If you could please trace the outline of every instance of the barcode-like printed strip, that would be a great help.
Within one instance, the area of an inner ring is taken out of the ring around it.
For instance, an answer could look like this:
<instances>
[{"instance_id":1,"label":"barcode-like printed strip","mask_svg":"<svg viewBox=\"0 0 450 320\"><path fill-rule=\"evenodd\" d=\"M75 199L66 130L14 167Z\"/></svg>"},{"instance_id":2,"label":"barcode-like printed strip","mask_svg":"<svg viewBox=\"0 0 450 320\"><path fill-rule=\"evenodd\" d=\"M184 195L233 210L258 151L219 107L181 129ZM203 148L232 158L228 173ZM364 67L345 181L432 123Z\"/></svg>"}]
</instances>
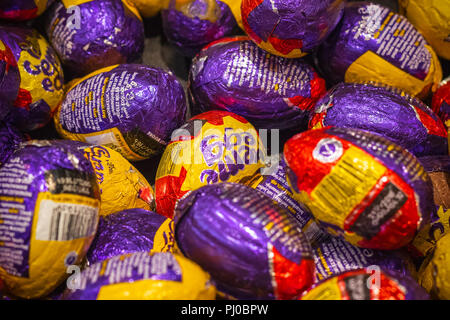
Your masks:
<instances>
[{"instance_id":1,"label":"barcode-like printed strip","mask_svg":"<svg viewBox=\"0 0 450 320\"><path fill-rule=\"evenodd\" d=\"M42 200L39 210L39 217L36 229L36 239L46 241L64 241L87 237L93 235L97 226L98 212L98 208L86 205L67 203L61 203L50 200Z\"/></svg>"},{"instance_id":2,"label":"barcode-like printed strip","mask_svg":"<svg viewBox=\"0 0 450 320\"><path fill-rule=\"evenodd\" d=\"M94 231L96 215L96 209L84 206L65 205L63 204L54 207L53 209L51 221L51 232L49 236L49 240L59 241L63 241L86 237L91 235Z\"/></svg>"}]
</instances>

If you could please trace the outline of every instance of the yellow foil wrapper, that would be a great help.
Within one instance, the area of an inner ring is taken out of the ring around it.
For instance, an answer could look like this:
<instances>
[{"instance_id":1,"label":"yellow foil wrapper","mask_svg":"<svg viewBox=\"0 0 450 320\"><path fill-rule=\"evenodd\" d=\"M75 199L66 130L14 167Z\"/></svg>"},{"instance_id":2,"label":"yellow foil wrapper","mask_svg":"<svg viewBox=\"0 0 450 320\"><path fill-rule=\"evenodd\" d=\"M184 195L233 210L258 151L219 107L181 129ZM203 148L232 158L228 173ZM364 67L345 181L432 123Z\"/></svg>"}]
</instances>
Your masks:
<instances>
[{"instance_id":1,"label":"yellow foil wrapper","mask_svg":"<svg viewBox=\"0 0 450 320\"><path fill-rule=\"evenodd\" d=\"M244 119L230 112L210 111L195 117L177 131L180 136L168 145L160 161L156 175L155 191L156 197L156 211L172 219L175 203L188 192L209 184L220 182L229 182L244 183L260 173L260 169L264 167L265 148L261 141L255 128Z\"/></svg>"},{"instance_id":2,"label":"yellow foil wrapper","mask_svg":"<svg viewBox=\"0 0 450 320\"><path fill-rule=\"evenodd\" d=\"M433 298L444 300L450 300L450 234L447 234L437 241L436 248L434 251L424 263L419 271L419 284L427 290Z\"/></svg>"},{"instance_id":3,"label":"yellow foil wrapper","mask_svg":"<svg viewBox=\"0 0 450 320\"><path fill-rule=\"evenodd\" d=\"M426 98L430 92L435 92L443 76L442 68L439 60L434 50L428 45L425 46L431 54L431 63L429 71L425 79L421 80L396 67L381 57L371 51L365 53L352 63L345 73L345 82L352 82L361 83L373 81L390 86L399 88L412 95L422 99Z\"/></svg>"},{"instance_id":4,"label":"yellow foil wrapper","mask_svg":"<svg viewBox=\"0 0 450 320\"><path fill-rule=\"evenodd\" d=\"M444 0L399 0L400 13L406 16L409 21L423 34L425 38L431 45L439 56L444 58L450 60L450 1Z\"/></svg>"},{"instance_id":5,"label":"yellow foil wrapper","mask_svg":"<svg viewBox=\"0 0 450 320\"><path fill-rule=\"evenodd\" d=\"M100 215L105 216L115 212L126 210L126 209L139 208L150 210L154 210L154 193L151 186L143 175L127 160L119 153L107 147L101 146L91 146L84 148L84 156L91 162L97 177L101 193L101 206Z\"/></svg>"},{"instance_id":6,"label":"yellow foil wrapper","mask_svg":"<svg viewBox=\"0 0 450 320\"><path fill-rule=\"evenodd\" d=\"M30 299L39 298L49 294L70 275L67 271L69 267L81 264L81 263L93 240L95 232L88 236L63 241L59 240L47 240L45 232L48 228L44 228L48 223L48 211L53 207L63 203L65 207L78 207L89 208L90 212L98 214L100 204L99 200L72 194L52 194L49 192L41 192L37 199L32 224L32 228L29 249L29 278L13 276L0 267L0 277L3 281L4 287L8 293L21 298ZM95 225L91 226L94 231L97 227L98 216Z\"/></svg>"}]
</instances>

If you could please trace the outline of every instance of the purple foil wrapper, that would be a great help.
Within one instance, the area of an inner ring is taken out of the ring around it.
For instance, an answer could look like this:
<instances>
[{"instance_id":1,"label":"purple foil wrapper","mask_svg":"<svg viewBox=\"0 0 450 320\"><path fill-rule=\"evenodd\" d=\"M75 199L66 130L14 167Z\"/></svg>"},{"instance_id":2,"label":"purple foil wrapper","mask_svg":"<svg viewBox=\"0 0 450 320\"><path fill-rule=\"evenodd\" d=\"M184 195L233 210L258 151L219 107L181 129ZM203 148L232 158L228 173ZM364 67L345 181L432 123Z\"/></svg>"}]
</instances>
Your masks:
<instances>
[{"instance_id":1,"label":"purple foil wrapper","mask_svg":"<svg viewBox=\"0 0 450 320\"><path fill-rule=\"evenodd\" d=\"M288 299L300 293L312 284L314 270L310 245L305 235L301 232L295 219L283 209L274 204L270 198L255 190L244 185L231 183L220 183L205 186L193 191L179 201L175 211L175 238L178 246L185 256L199 264L205 271L209 272L216 283L219 291L239 299ZM282 269L286 271L279 279L278 270Z\"/></svg>"},{"instance_id":2,"label":"purple foil wrapper","mask_svg":"<svg viewBox=\"0 0 450 320\"><path fill-rule=\"evenodd\" d=\"M11 49L4 42L0 40L0 121L6 117L12 109L18 93L20 85L20 76L18 67L16 59ZM4 49L2 48L4 45Z\"/></svg>"},{"instance_id":3,"label":"purple foil wrapper","mask_svg":"<svg viewBox=\"0 0 450 320\"><path fill-rule=\"evenodd\" d=\"M257 43L270 43L273 48L269 51L275 54L290 55L293 50L300 49L302 53L310 53L322 43L337 25L343 14L344 0L323 0L319 1L309 0L243 0L242 5L242 14L244 26L248 35ZM266 44L262 47L269 49L269 46ZM302 55L298 54L291 57L299 57Z\"/></svg>"},{"instance_id":4,"label":"purple foil wrapper","mask_svg":"<svg viewBox=\"0 0 450 320\"><path fill-rule=\"evenodd\" d=\"M97 0L83 3L73 7L66 8L63 3L57 2L49 9L46 27L47 36L64 64L73 74L81 76L102 68L116 64L141 62L144 46L144 27L140 16L134 7L130 7L124 0Z\"/></svg>"},{"instance_id":5,"label":"purple foil wrapper","mask_svg":"<svg viewBox=\"0 0 450 320\"><path fill-rule=\"evenodd\" d=\"M369 131L380 135L407 149L416 156L447 154L448 150L447 132L441 120L429 107L419 100L395 88L368 84L340 83L330 89L326 95L318 101L315 107L315 113L310 121L310 127L318 126L334 126L359 129Z\"/></svg>"},{"instance_id":6,"label":"purple foil wrapper","mask_svg":"<svg viewBox=\"0 0 450 320\"><path fill-rule=\"evenodd\" d=\"M23 131L31 131L44 126L51 120L52 113L63 96L64 77L58 56L45 38L34 29L10 25L2 25L0 29L0 39L10 50L15 60L14 65L9 67L9 71L0 77L5 82L0 85L0 97L5 99L0 104L0 120L4 109L9 106L10 113L4 118ZM0 61L2 55L0 50Z\"/></svg>"},{"instance_id":7,"label":"purple foil wrapper","mask_svg":"<svg viewBox=\"0 0 450 320\"><path fill-rule=\"evenodd\" d=\"M0 265L9 275L21 278L5 280L5 288L13 288L11 294L25 298L42 297L55 289L66 276L65 269L55 262L54 253L41 252L40 259L30 258L38 256L36 252L32 255L34 241L40 240L47 241L49 247L45 250L53 250L60 247L61 241L67 241L61 252L61 256L73 253L81 260L85 255L96 230L98 221L98 209L78 202L79 197L83 197L84 201L90 200L98 205L100 198L100 192L91 163L73 146L42 140L35 140L27 143L14 153L0 169L0 219L6 225L17 226L9 229L7 236L10 240L2 241L2 258ZM40 207L36 208L39 195L46 195L45 201L40 202ZM83 245L78 241L75 246L71 240L85 238ZM18 210L14 215L9 214L8 208ZM66 198L64 203L59 198L62 194ZM30 275L30 268L35 271ZM36 226L34 222L39 219ZM3 238L4 233L0 232Z\"/></svg>"},{"instance_id":8,"label":"purple foil wrapper","mask_svg":"<svg viewBox=\"0 0 450 320\"><path fill-rule=\"evenodd\" d=\"M123 254L137 252L150 252L153 248L154 240L156 233L161 226L168 218L153 212L142 209L129 209L123 211L100 217L99 223L96 236L93 241L87 254L87 258L90 264L92 264Z\"/></svg>"},{"instance_id":9,"label":"purple foil wrapper","mask_svg":"<svg viewBox=\"0 0 450 320\"><path fill-rule=\"evenodd\" d=\"M86 79L75 86L68 92L60 108L60 112L54 116L57 128L64 137L71 139L77 139L81 136L89 143L102 144L115 149L130 160L140 160L148 158L163 151L165 145L169 142L172 131L184 124L187 107L183 88L173 75L156 68L143 65L131 64L124 64ZM124 141L113 142L109 139L104 140L105 131L116 129L122 134ZM86 103L85 98L89 92L93 93L92 100ZM93 104L100 115L96 117L93 111ZM127 144L129 148L123 148L121 143ZM131 149L132 153L126 151ZM97 137L94 133L98 133Z\"/></svg>"},{"instance_id":10,"label":"purple foil wrapper","mask_svg":"<svg viewBox=\"0 0 450 320\"><path fill-rule=\"evenodd\" d=\"M278 129L298 128L307 123L309 114L315 103L326 90L324 80L318 76L314 69L304 61L299 59L287 59L271 55L259 48L246 37L224 38L203 50L193 60L189 77L189 85L188 92L194 114L198 114L212 110L223 110L235 113L245 118L257 128Z\"/></svg>"},{"instance_id":11,"label":"purple foil wrapper","mask_svg":"<svg viewBox=\"0 0 450 320\"><path fill-rule=\"evenodd\" d=\"M0 166L7 161L7 159L19 148L21 141L22 143L25 139L21 132L11 125L7 123L0 123Z\"/></svg>"},{"instance_id":12,"label":"purple foil wrapper","mask_svg":"<svg viewBox=\"0 0 450 320\"><path fill-rule=\"evenodd\" d=\"M168 9L161 11L164 32L169 42L179 49L182 54L192 58L206 45L214 41L229 35L237 25L236 21L228 5L221 1L216 1L217 5L217 9L213 17L216 21L212 22L205 15L208 10L208 3L204 0L197 0L191 3L186 13L179 11L175 9L175 1L172 0Z\"/></svg>"},{"instance_id":13,"label":"purple foil wrapper","mask_svg":"<svg viewBox=\"0 0 450 320\"><path fill-rule=\"evenodd\" d=\"M345 75L349 67L366 52L372 52L406 73L420 80L424 80L428 75L432 61L432 55L425 46L426 42L424 38L408 21L405 17L398 15L388 8L367 1L365 2L352 2L346 4L343 17L337 27L321 46L318 53L320 69L331 84L336 84L345 80ZM397 37L394 30L403 30L403 34ZM388 68L385 73L390 73Z\"/></svg>"},{"instance_id":14,"label":"purple foil wrapper","mask_svg":"<svg viewBox=\"0 0 450 320\"><path fill-rule=\"evenodd\" d=\"M329 237L329 239L321 242L313 246L313 250L316 269L316 282L329 278L341 273L362 268L373 266L377 266L384 270L392 270L402 275L410 275L410 271L414 268L413 263L408 255L405 251L398 250L392 251L385 251L359 248L342 239L335 237Z\"/></svg>"},{"instance_id":15,"label":"purple foil wrapper","mask_svg":"<svg viewBox=\"0 0 450 320\"><path fill-rule=\"evenodd\" d=\"M281 155L272 174L259 175L254 177L255 180L248 183L244 181L242 183L249 185L274 200L278 205L286 210L295 217L300 227L305 234L311 244L328 238L328 234L320 228L320 227L314 220L314 218L310 211L305 206L305 205L295 199L292 191L286 177L286 173L288 169L284 159ZM273 157L272 160L276 160Z\"/></svg>"},{"instance_id":16,"label":"purple foil wrapper","mask_svg":"<svg viewBox=\"0 0 450 320\"><path fill-rule=\"evenodd\" d=\"M430 156L422 157L418 158L419 162L420 162L427 172L442 172L449 173L450 175L450 156L448 155L441 155L437 156Z\"/></svg>"}]
</instances>

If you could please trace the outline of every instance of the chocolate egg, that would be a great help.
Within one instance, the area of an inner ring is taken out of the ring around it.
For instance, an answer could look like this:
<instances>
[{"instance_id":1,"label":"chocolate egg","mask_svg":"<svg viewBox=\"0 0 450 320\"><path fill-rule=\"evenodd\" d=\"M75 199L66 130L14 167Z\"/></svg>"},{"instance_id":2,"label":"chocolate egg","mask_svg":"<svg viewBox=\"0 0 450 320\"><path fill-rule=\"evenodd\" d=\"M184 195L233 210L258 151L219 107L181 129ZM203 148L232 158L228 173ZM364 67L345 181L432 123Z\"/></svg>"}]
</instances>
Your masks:
<instances>
[{"instance_id":1,"label":"chocolate egg","mask_svg":"<svg viewBox=\"0 0 450 320\"><path fill-rule=\"evenodd\" d=\"M137 63L141 62L144 46L144 28L141 16L135 7L126 0L67 0L57 3L49 9L46 25L47 36L67 69L76 76L82 76L108 66L127 63Z\"/></svg>"},{"instance_id":2,"label":"chocolate egg","mask_svg":"<svg viewBox=\"0 0 450 320\"><path fill-rule=\"evenodd\" d=\"M288 58L298 58L310 53L320 45L337 25L342 16L345 1L341 0L269 0L243 0L241 7L244 29L251 39L263 49L270 53Z\"/></svg>"},{"instance_id":3,"label":"chocolate egg","mask_svg":"<svg viewBox=\"0 0 450 320\"><path fill-rule=\"evenodd\" d=\"M442 80L442 69L438 58L431 46L427 43L425 39L404 16L397 14L389 8L370 2L351 2L346 4L343 17L338 26L320 47L318 53L318 63L327 80L332 84L340 82L358 82L373 81L399 88L414 96L425 98L436 89L437 84Z\"/></svg>"},{"instance_id":4,"label":"chocolate egg","mask_svg":"<svg viewBox=\"0 0 450 320\"><path fill-rule=\"evenodd\" d=\"M172 219L176 202L188 192L209 184L221 182L243 182L248 181L258 174L261 169L265 167L264 159L265 149L254 127L243 118L233 113L221 111L210 111L192 118L185 124L173 132L171 142L167 147L159 163L155 182L156 212Z\"/></svg>"},{"instance_id":5,"label":"chocolate egg","mask_svg":"<svg viewBox=\"0 0 450 320\"><path fill-rule=\"evenodd\" d=\"M316 218L330 233L343 237L352 244L364 248L392 250L405 246L410 242L421 227L430 221L430 214L434 205L430 178L418 160L411 153L387 139L364 131L350 128L326 127L321 129L309 130L293 137L284 146L284 156L292 174L288 176L295 192Z\"/></svg>"},{"instance_id":6,"label":"chocolate egg","mask_svg":"<svg viewBox=\"0 0 450 320\"><path fill-rule=\"evenodd\" d=\"M246 37L235 37L222 39L204 48L194 59L190 70L188 92L194 114L212 110L226 110L237 114L248 120L257 128L276 129L296 129L301 128L307 124L309 113L320 96L326 92L325 82L308 63L299 59L292 60L268 54L258 47Z\"/></svg>"},{"instance_id":7,"label":"chocolate egg","mask_svg":"<svg viewBox=\"0 0 450 320\"><path fill-rule=\"evenodd\" d=\"M218 291L228 296L240 299L291 299L312 285L314 274L314 264L310 244L293 217L283 209L273 203L270 198L255 190L244 185L232 183L219 183L205 186L193 191L180 200L175 210L175 237L178 247L185 256L199 264L203 269L210 273L217 286Z\"/></svg>"},{"instance_id":8,"label":"chocolate egg","mask_svg":"<svg viewBox=\"0 0 450 320\"><path fill-rule=\"evenodd\" d=\"M98 214L100 206L100 193L91 163L77 150L70 146L58 145L46 140L39 141L35 140L28 143L14 153L0 169L0 218L2 222L0 230L1 244L0 274L6 294L22 298L39 298L49 294L67 278L67 267L81 263L95 235L99 218Z\"/></svg>"},{"instance_id":9,"label":"chocolate egg","mask_svg":"<svg viewBox=\"0 0 450 320\"><path fill-rule=\"evenodd\" d=\"M44 126L50 121L53 113L64 94L63 88L64 78L61 65L58 56L43 36L33 29L10 25L2 25L0 29L0 61L6 62L6 66L0 68L5 72L1 77L4 82L0 86L0 97L5 98L0 104L0 119L3 112L3 105L9 106L9 113L5 118L19 129L23 131L31 131Z\"/></svg>"},{"instance_id":10,"label":"chocolate egg","mask_svg":"<svg viewBox=\"0 0 450 320\"><path fill-rule=\"evenodd\" d=\"M162 18L164 33L169 42L175 46L181 54L193 58L205 45L231 34L236 25L234 17L228 5L221 1L211 0L196 0L182 5L178 4L175 0L171 0L168 8L162 11Z\"/></svg>"},{"instance_id":11,"label":"chocolate egg","mask_svg":"<svg viewBox=\"0 0 450 320\"><path fill-rule=\"evenodd\" d=\"M318 101L315 107L315 112L311 118L309 128L319 128L327 126L334 126L359 129L369 131L380 135L405 148L416 156L441 155L448 153L447 131L443 123L430 108L418 99L393 87L371 84L340 83L329 90L325 96Z\"/></svg>"},{"instance_id":12,"label":"chocolate egg","mask_svg":"<svg viewBox=\"0 0 450 320\"><path fill-rule=\"evenodd\" d=\"M185 121L186 103L184 89L174 76L157 68L134 64L125 64L100 69L84 78L74 82L67 92L54 118L56 128L60 135L64 138L106 146L117 151L129 160L144 160L161 153L170 139L170 134Z\"/></svg>"}]
</instances>

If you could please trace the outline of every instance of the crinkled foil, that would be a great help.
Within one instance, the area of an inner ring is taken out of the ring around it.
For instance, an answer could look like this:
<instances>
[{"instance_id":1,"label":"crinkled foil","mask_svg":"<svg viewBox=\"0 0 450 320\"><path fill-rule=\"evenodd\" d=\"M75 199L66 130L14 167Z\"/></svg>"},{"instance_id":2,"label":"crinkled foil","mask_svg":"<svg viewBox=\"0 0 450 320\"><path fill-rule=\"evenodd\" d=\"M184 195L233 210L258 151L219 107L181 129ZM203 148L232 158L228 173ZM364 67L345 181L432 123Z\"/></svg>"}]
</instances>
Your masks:
<instances>
[{"instance_id":1,"label":"crinkled foil","mask_svg":"<svg viewBox=\"0 0 450 320\"><path fill-rule=\"evenodd\" d=\"M120 211L100 218L96 236L90 247L87 256L87 260L92 264L117 256L128 253L139 252L164 252L173 250L174 244L173 224L172 220L165 217L154 212L141 209L127 209L129 210Z\"/></svg>"},{"instance_id":2,"label":"crinkled foil","mask_svg":"<svg viewBox=\"0 0 450 320\"><path fill-rule=\"evenodd\" d=\"M334 126L360 129L378 134L405 148L418 157L430 155L442 155L448 153L447 131L442 122L430 108L418 99L413 97L395 88L373 84L340 83L336 85L316 104L314 113L309 124L309 128L318 128L328 126Z\"/></svg>"},{"instance_id":3,"label":"crinkled foil","mask_svg":"<svg viewBox=\"0 0 450 320\"><path fill-rule=\"evenodd\" d=\"M97 228L100 203L100 192L91 163L76 149L68 145L54 144L50 141L36 140L24 144L22 148L16 151L0 169L0 220L6 225L12 226L7 234L3 233L1 245L2 259L0 263L0 275L6 293L22 298L39 298L49 294L68 277L67 267L81 263L94 237Z\"/></svg>"},{"instance_id":4,"label":"crinkled foil","mask_svg":"<svg viewBox=\"0 0 450 320\"><path fill-rule=\"evenodd\" d=\"M210 111L191 118L188 122L173 132L171 143L167 146L159 163L155 183L156 211L165 216L172 218L175 205L178 200L190 191L209 184L221 182L239 182L246 183L259 174L261 169L265 167L265 148L256 130L247 120L233 113L222 111Z\"/></svg>"},{"instance_id":5,"label":"crinkled foil","mask_svg":"<svg viewBox=\"0 0 450 320\"><path fill-rule=\"evenodd\" d=\"M123 63L139 63L142 57L144 46L144 28L142 20L136 8L124 0L100 0L92 1L66 0L61 2L57 2L48 10L46 26L47 36L67 69L75 75L81 76L105 67Z\"/></svg>"},{"instance_id":6,"label":"crinkled foil","mask_svg":"<svg viewBox=\"0 0 450 320\"><path fill-rule=\"evenodd\" d=\"M182 256L166 252L160 253L137 252L129 254L120 255L95 264L83 270L80 276L79 283L75 283L72 291L69 287L61 297L66 300L214 300L216 293L215 285L211 282L209 274L202 270L198 265Z\"/></svg>"},{"instance_id":7,"label":"crinkled foil","mask_svg":"<svg viewBox=\"0 0 450 320\"><path fill-rule=\"evenodd\" d=\"M1 39L0 41L0 121L6 117L11 111L14 106L14 102L18 95L20 84L20 77L19 70L16 59L13 52L11 50Z\"/></svg>"},{"instance_id":8,"label":"crinkled foil","mask_svg":"<svg viewBox=\"0 0 450 320\"><path fill-rule=\"evenodd\" d=\"M246 37L233 37L220 40L204 48L194 59L190 70L188 92L194 114L212 110L226 110L237 114L248 120L257 128L274 129L290 129L302 127L308 120L309 113L317 101L326 91L325 82L308 63L300 59L291 60L269 54L258 47Z\"/></svg>"},{"instance_id":9,"label":"crinkled foil","mask_svg":"<svg viewBox=\"0 0 450 320\"><path fill-rule=\"evenodd\" d=\"M450 234L447 234L437 241L435 249L424 263L419 271L419 284L428 291L433 298L444 300L450 300L450 269L449 271L450 263Z\"/></svg>"},{"instance_id":10,"label":"crinkled foil","mask_svg":"<svg viewBox=\"0 0 450 320\"><path fill-rule=\"evenodd\" d=\"M351 2L346 4L342 20L337 27L321 46L318 53L318 58L319 65L327 80L333 85L343 81L348 82L374 81L402 89L412 95L421 98L426 98L430 93L435 91L437 86L442 79L442 68L435 52L425 39L404 16L397 14L389 8L371 2Z\"/></svg>"},{"instance_id":11,"label":"crinkled foil","mask_svg":"<svg viewBox=\"0 0 450 320\"><path fill-rule=\"evenodd\" d=\"M430 215L434 206L431 179L416 157L403 148L380 136L364 131L350 128L326 127L321 129L310 130L295 136L286 143L284 149L284 156L293 176L292 183L296 185L300 199L309 209L315 217L331 234L343 237L350 243L359 247L383 250L393 250L407 245L413 238L418 230L430 221Z\"/></svg>"},{"instance_id":12,"label":"crinkled foil","mask_svg":"<svg viewBox=\"0 0 450 320\"><path fill-rule=\"evenodd\" d=\"M413 262L405 250L385 251L359 248L342 239L335 237L331 237L326 240L322 241L313 247L314 258L316 267L316 282L329 278L341 273L362 268L377 266L384 270L391 270L403 275L410 275L415 274Z\"/></svg>"},{"instance_id":13,"label":"crinkled foil","mask_svg":"<svg viewBox=\"0 0 450 320\"><path fill-rule=\"evenodd\" d=\"M7 123L0 122L0 166L2 166L13 153L18 149L20 145L25 139L22 133L13 126Z\"/></svg>"},{"instance_id":14,"label":"crinkled foil","mask_svg":"<svg viewBox=\"0 0 450 320\"><path fill-rule=\"evenodd\" d=\"M299 298L299 300L429 300L430 298L427 293L412 277L381 268L367 268L346 272L335 276L318 283L312 287Z\"/></svg>"},{"instance_id":15,"label":"crinkled foil","mask_svg":"<svg viewBox=\"0 0 450 320\"><path fill-rule=\"evenodd\" d=\"M56 140L51 143L72 146L82 152L86 158L90 161L95 172L101 195L101 201L100 216L105 216L120 211L137 208L148 210L153 210L155 205L155 197L153 189L144 176L127 160L117 152L105 146L89 144L77 141L65 140Z\"/></svg>"},{"instance_id":16,"label":"crinkled foil","mask_svg":"<svg viewBox=\"0 0 450 320\"><path fill-rule=\"evenodd\" d=\"M176 0L171 0L168 8L162 11L163 30L169 42L175 46L182 54L192 58L206 45L231 34L236 25L236 21L228 5L221 1L211 0L196 0L178 9L175 6Z\"/></svg>"},{"instance_id":17,"label":"crinkled foil","mask_svg":"<svg viewBox=\"0 0 450 320\"><path fill-rule=\"evenodd\" d=\"M313 244L324 239L328 238L328 234L322 230L322 229L316 222L310 211L297 199L291 188L290 183L287 178L287 167L282 155L271 156L271 166L266 168L267 172L262 172L256 175L250 181L244 181L245 184L261 192L270 198L281 207L285 209L295 217L300 227L312 245Z\"/></svg>"},{"instance_id":18,"label":"crinkled foil","mask_svg":"<svg viewBox=\"0 0 450 320\"><path fill-rule=\"evenodd\" d=\"M8 73L3 79L5 83L0 86L0 96L7 98L0 105L6 102L10 107L10 112L8 116L8 121L14 123L21 131L31 131L44 126L50 121L53 113L64 94L63 89L64 77L59 58L44 37L35 30L29 28L9 25L0 26L0 43L0 61L2 55L7 55L6 59L11 62ZM2 46L10 48L2 53ZM10 53L12 53L15 61L11 61ZM15 72L16 65L19 72Z\"/></svg>"},{"instance_id":19,"label":"crinkled foil","mask_svg":"<svg viewBox=\"0 0 450 320\"><path fill-rule=\"evenodd\" d=\"M283 209L273 203L272 199L253 189L240 184L230 183L219 183L202 187L193 191L179 201L175 210L175 238L178 246L185 256L197 263L211 275L217 286L218 291L238 299L292 299L313 284L314 270L314 263L310 244L293 217Z\"/></svg>"},{"instance_id":20,"label":"crinkled foil","mask_svg":"<svg viewBox=\"0 0 450 320\"><path fill-rule=\"evenodd\" d=\"M273 54L289 58L298 58L310 53L314 50L326 39L336 26L340 20L343 14L345 0L325 0L321 1L307 0L243 0L241 6L244 29L251 39L263 49Z\"/></svg>"},{"instance_id":21,"label":"crinkled foil","mask_svg":"<svg viewBox=\"0 0 450 320\"><path fill-rule=\"evenodd\" d=\"M425 259L431 255L435 247L437 241L449 232L450 228L450 156L432 156L418 158L430 177L433 185L433 196L435 206L431 213L431 221L420 230L408 248L416 263L417 269L421 266Z\"/></svg>"},{"instance_id":22,"label":"crinkled foil","mask_svg":"<svg viewBox=\"0 0 450 320\"><path fill-rule=\"evenodd\" d=\"M424 36L431 45L438 55L445 59L450 60L450 2L437 0L433 1L413 0L399 0L400 11Z\"/></svg>"},{"instance_id":23,"label":"crinkled foil","mask_svg":"<svg viewBox=\"0 0 450 320\"><path fill-rule=\"evenodd\" d=\"M437 90L434 94L432 98L431 107L434 112L439 116L444 123L446 127L448 135L447 136L448 140L450 140L450 134L449 130L450 126L450 76L441 82ZM450 145L449 147L449 154L450 152Z\"/></svg>"},{"instance_id":24,"label":"crinkled foil","mask_svg":"<svg viewBox=\"0 0 450 320\"><path fill-rule=\"evenodd\" d=\"M54 118L56 128L60 135L67 139L76 140L105 146L117 151L129 160L144 160L161 153L170 140L172 131L184 123L187 106L183 87L173 75L160 69L138 64L124 64L98 70L73 84L67 93Z\"/></svg>"}]
</instances>

